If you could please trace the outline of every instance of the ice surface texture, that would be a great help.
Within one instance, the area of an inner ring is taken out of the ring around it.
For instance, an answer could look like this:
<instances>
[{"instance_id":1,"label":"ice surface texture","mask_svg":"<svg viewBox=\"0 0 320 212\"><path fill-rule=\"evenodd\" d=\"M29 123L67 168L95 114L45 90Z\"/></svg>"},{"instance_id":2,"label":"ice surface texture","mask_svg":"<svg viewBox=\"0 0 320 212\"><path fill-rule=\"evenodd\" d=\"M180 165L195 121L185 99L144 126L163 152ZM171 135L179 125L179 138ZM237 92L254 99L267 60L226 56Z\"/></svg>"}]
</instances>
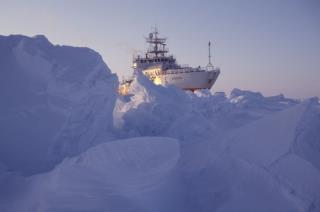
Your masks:
<instances>
[{"instance_id":1,"label":"ice surface texture","mask_svg":"<svg viewBox=\"0 0 320 212\"><path fill-rule=\"evenodd\" d=\"M315 212L320 211L320 112L319 99L313 98L300 101L286 98L282 95L267 97L257 92L234 89L229 96L209 91L185 92L173 87L156 86L139 73L133 82L130 96L117 96L116 91L118 85L117 78L108 68L97 53L90 49L52 45L44 36L28 37L17 35L15 36L0 36L0 211L52 211L57 212L68 211L140 211L165 212L190 211L226 212L251 211L272 211L287 212L298 211Z\"/></svg>"}]
</instances>

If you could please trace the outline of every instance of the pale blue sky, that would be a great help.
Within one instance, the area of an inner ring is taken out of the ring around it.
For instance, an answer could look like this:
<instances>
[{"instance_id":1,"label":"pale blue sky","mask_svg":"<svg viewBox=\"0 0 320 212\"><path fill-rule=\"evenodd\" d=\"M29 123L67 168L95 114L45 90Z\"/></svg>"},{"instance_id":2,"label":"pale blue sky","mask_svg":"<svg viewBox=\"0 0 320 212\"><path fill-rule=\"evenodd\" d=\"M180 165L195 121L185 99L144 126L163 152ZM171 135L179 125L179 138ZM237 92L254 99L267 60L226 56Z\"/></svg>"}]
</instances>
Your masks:
<instances>
[{"instance_id":1,"label":"pale blue sky","mask_svg":"<svg viewBox=\"0 0 320 212\"><path fill-rule=\"evenodd\" d=\"M320 96L320 1L316 0L199 0L195 1L157 0L138 0L134 1L126 0L109 1L95 0L48 0L10 1L0 0L0 34L4 35L15 34L23 34L32 36L38 34L45 34L53 44L63 44L89 47L99 52L113 72L128 76L132 72L130 68L132 55L136 50L145 50L144 36L148 34L152 27L157 24L160 32L168 38L168 47L181 64L188 64L193 66L206 65L207 61L207 41L211 40L213 47L213 59L214 65L219 66L222 72L213 90L229 92L233 88L247 89L261 92L266 95L282 93L290 97L301 97Z\"/></svg>"}]
</instances>

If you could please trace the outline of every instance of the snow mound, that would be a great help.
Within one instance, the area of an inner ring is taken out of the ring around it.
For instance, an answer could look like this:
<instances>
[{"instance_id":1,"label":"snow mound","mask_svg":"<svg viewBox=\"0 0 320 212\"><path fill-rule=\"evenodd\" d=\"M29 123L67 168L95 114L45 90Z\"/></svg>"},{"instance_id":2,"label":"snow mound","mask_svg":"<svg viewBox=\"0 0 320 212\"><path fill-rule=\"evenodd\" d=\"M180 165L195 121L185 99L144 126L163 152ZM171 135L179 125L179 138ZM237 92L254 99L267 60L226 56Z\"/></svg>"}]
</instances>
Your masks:
<instances>
[{"instance_id":1,"label":"snow mound","mask_svg":"<svg viewBox=\"0 0 320 212\"><path fill-rule=\"evenodd\" d=\"M222 211L256 210L261 211L295 211L316 210L320 207L319 198L319 171L317 167L320 153L318 147L320 135L317 130L319 125L319 103L315 100L300 101L286 98L282 95L266 97L259 93L234 89L228 98L224 93L211 94L207 91L199 91L194 94L177 90L173 88L166 88L155 86L143 77L138 75L134 82L131 96L123 98L118 98L114 112L114 121L120 135L125 137L150 135L173 137L179 139L182 146L181 155L177 169L185 174L184 181L191 185L183 188L188 197L192 199L183 210ZM308 177L292 177L291 174L301 170L310 173ZM300 164L296 167L291 165L295 163ZM297 147L303 143L303 148ZM307 137L308 141L302 139Z\"/></svg>"},{"instance_id":2,"label":"snow mound","mask_svg":"<svg viewBox=\"0 0 320 212\"><path fill-rule=\"evenodd\" d=\"M0 94L1 98L0 111L0 160L6 165L9 170L29 174L47 170L66 156L73 155L86 149L94 143L99 143L98 139L102 131L112 127L112 112L116 96L115 91L117 87L117 77L111 73L99 54L88 48L82 48L66 46L54 46L43 36L28 37L20 35L13 35L9 36L0 36Z\"/></svg>"},{"instance_id":3,"label":"snow mound","mask_svg":"<svg viewBox=\"0 0 320 212\"><path fill-rule=\"evenodd\" d=\"M295 138L295 131L298 123L305 109L305 104L299 104L299 105L274 115L253 123L239 129L235 132L232 133L236 134L230 140L230 145L228 148L233 154L244 158L248 161L252 162L253 161L263 167L267 167L276 161L279 157L288 152Z\"/></svg>"},{"instance_id":4,"label":"snow mound","mask_svg":"<svg viewBox=\"0 0 320 212\"><path fill-rule=\"evenodd\" d=\"M320 170L320 162L319 158L320 152L320 138L319 134L320 124L320 109L319 105L320 103L318 98L312 98L307 106L307 111L302 117L297 127L296 132L296 136L292 151L302 157L306 159L316 167Z\"/></svg>"},{"instance_id":5,"label":"snow mound","mask_svg":"<svg viewBox=\"0 0 320 212\"><path fill-rule=\"evenodd\" d=\"M115 127L121 129L124 134L123 136L145 136L166 135L166 131L174 124L174 121L181 119L187 113L190 106L188 102L190 100L184 92L173 87L167 88L155 85L151 82L142 74L137 74L132 84L129 97L119 97L117 100L113 115L114 113L114 123ZM172 102L178 102L175 104Z\"/></svg>"},{"instance_id":6,"label":"snow mound","mask_svg":"<svg viewBox=\"0 0 320 212\"><path fill-rule=\"evenodd\" d=\"M320 171L319 167L320 155L319 147L320 141L320 133L319 129L320 117L320 107L318 102L312 99L303 102L291 108L238 129L228 136L225 142L225 150L231 155L250 164L265 170L276 179L293 203L303 211L316 211L320 210Z\"/></svg>"},{"instance_id":7,"label":"snow mound","mask_svg":"<svg viewBox=\"0 0 320 212\"><path fill-rule=\"evenodd\" d=\"M13 211L114 211L160 211L166 207L164 203L168 204L172 201L170 191L173 190L175 177L172 171L178 160L180 153L178 141L173 139L165 138L158 138L144 137L105 143L92 148L80 155L76 157L65 160L50 173L36 176L30 179L29 186L25 187L25 191L26 195L16 199L11 205L6 205L5 209Z\"/></svg>"},{"instance_id":8,"label":"snow mound","mask_svg":"<svg viewBox=\"0 0 320 212\"><path fill-rule=\"evenodd\" d=\"M179 211L237 211L241 210L278 211L298 211L296 206L283 194L282 185L267 172L224 153L206 150L207 146L202 142L198 144L188 145L182 149L176 139L147 137L123 140L119 140L98 145L76 157L65 160L51 172L31 177L27 181L17 180L8 188L16 187L6 197L0 207L2 211L73 211L166 211L170 212Z\"/></svg>"},{"instance_id":9,"label":"snow mound","mask_svg":"<svg viewBox=\"0 0 320 212\"><path fill-rule=\"evenodd\" d=\"M229 101L239 107L253 111L258 110L263 110L264 112L268 112L279 111L288 107L296 104L300 101L292 99L286 98L285 98L283 94L282 94L275 96L266 97L264 96L259 92L255 92L237 89L233 89L230 94L230 99Z\"/></svg>"},{"instance_id":10,"label":"snow mound","mask_svg":"<svg viewBox=\"0 0 320 212\"><path fill-rule=\"evenodd\" d=\"M199 91L194 93L182 91L174 87L167 87L157 86L152 83L142 74L136 74L131 89L130 95L125 97L118 97L114 111L114 125L119 131L120 136L124 137L139 136L165 136L177 138L182 141L189 140L194 140L200 137L204 137L209 138L222 131L233 129L268 115L291 107L299 103L298 101L288 99L282 96L265 97L260 94L247 91L242 91L235 88L229 98L223 93L211 94L209 90ZM240 96L242 100L239 100Z\"/></svg>"}]
</instances>

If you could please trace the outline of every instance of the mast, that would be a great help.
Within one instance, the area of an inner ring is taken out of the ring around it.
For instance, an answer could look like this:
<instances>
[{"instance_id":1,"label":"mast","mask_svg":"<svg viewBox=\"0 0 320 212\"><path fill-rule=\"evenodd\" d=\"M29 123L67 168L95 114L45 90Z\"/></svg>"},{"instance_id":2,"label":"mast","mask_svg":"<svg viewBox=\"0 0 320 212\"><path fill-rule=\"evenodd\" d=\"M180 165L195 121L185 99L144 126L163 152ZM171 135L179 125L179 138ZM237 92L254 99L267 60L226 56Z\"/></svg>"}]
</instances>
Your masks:
<instances>
[{"instance_id":1,"label":"mast","mask_svg":"<svg viewBox=\"0 0 320 212\"><path fill-rule=\"evenodd\" d=\"M154 31L149 34L148 38L146 38L146 42L150 44L148 49L147 54L152 54L156 57L158 57L158 55L164 56L168 51L166 47L166 38L162 38L158 36L159 34L157 27L155 27Z\"/></svg>"},{"instance_id":2,"label":"mast","mask_svg":"<svg viewBox=\"0 0 320 212\"><path fill-rule=\"evenodd\" d=\"M213 68L213 66L211 62L211 43L209 40L208 45L208 61L209 59L207 66L207 68Z\"/></svg>"}]
</instances>

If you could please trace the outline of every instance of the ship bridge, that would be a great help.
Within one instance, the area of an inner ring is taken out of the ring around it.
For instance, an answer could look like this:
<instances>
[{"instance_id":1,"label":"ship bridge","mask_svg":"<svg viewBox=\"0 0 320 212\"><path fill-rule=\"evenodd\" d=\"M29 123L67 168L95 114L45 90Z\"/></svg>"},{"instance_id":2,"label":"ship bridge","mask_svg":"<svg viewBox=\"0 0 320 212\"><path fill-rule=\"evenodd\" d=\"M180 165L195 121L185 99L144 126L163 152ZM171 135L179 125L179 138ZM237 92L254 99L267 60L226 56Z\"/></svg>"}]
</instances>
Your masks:
<instances>
[{"instance_id":1,"label":"ship bridge","mask_svg":"<svg viewBox=\"0 0 320 212\"><path fill-rule=\"evenodd\" d=\"M162 67L166 69L173 68L179 68L179 67L176 63L176 58L172 55L166 55L169 51L167 47L166 46L166 42L167 38L159 37L159 33L156 27L154 32L149 33L149 35L146 39L146 41L149 45L147 51L143 57L139 55L133 59L133 63L132 68L136 70L143 70L156 65L162 65Z\"/></svg>"}]
</instances>

